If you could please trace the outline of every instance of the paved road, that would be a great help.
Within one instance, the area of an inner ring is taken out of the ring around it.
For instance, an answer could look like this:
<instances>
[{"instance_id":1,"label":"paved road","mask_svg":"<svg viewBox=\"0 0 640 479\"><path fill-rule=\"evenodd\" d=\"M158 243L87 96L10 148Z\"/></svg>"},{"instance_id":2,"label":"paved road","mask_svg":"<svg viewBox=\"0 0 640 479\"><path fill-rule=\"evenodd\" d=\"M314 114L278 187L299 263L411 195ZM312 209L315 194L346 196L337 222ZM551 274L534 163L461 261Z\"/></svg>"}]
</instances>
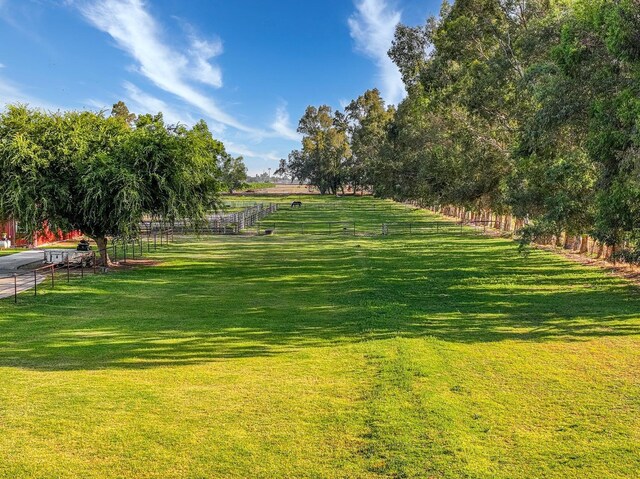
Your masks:
<instances>
[{"instance_id":1,"label":"paved road","mask_svg":"<svg viewBox=\"0 0 640 479\"><path fill-rule=\"evenodd\" d=\"M0 271L4 270L8 270L12 271L36 262L44 260L44 255L43 250L37 250L37 249L0 257Z\"/></svg>"},{"instance_id":2,"label":"paved road","mask_svg":"<svg viewBox=\"0 0 640 479\"><path fill-rule=\"evenodd\" d=\"M14 271L18 270L33 263L41 262L44 258L44 254L42 250L31 250L23 252L0 257L0 299L14 296L16 285L18 293L34 288L34 283L39 284L46 279L46 275L38 274L35 275L26 271L18 273L18 276L14 279Z\"/></svg>"}]
</instances>

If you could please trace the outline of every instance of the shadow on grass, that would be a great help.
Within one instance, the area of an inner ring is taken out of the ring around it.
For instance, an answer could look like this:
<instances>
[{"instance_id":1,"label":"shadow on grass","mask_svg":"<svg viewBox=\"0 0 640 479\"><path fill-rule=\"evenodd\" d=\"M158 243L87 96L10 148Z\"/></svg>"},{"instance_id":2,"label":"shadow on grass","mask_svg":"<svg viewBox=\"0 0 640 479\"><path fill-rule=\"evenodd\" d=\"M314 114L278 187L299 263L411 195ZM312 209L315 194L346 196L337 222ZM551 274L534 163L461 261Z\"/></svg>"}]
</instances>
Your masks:
<instances>
[{"instance_id":1,"label":"shadow on grass","mask_svg":"<svg viewBox=\"0 0 640 479\"><path fill-rule=\"evenodd\" d=\"M136 368L187 365L240 358L265 357L312 347L329 347L349 343L399 337L432 337L445 341L465 343L508 341L581 341L593 338L640 335L640 297L636 289L597 270L584 268L541 251L524 260L509 241L462 234L456 236L434 235L429 238L307 238L303 237L219 238L181 245L166 253L164 266L118 273L116 277L95 277L73 286L64 286L35 299L25 297L17 307L0 303L0 366L45 370Z\"/></svg>"}]
</instances>

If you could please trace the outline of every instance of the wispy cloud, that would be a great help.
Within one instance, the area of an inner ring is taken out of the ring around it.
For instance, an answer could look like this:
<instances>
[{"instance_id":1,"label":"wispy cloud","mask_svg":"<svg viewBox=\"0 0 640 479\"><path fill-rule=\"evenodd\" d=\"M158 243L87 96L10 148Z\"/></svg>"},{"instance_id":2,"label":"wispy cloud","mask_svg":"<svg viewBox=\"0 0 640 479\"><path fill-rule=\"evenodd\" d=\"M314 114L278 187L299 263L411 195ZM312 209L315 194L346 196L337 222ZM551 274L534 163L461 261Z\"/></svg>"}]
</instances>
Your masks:
<instances>
[{"instance_id":1,"label":"wispy cloud","mask_svg":"<svg viewBox=\"0 0 640 479\"><path fill-rule=\"evenodd\" d=\"M381 83L382 95L388 103L397 104L403 99L406 93L399 70L387 55L393 39L396 25L401 21L401 12L396 10L385 0L355 0L356 11L348 20L351 35L355 42L357 50L373 60L377 66L379 79Z\"/></svg>"},{"instance_id":2,"label":"wispy cloud","mask_svg":"<svg viewBox=\"0 0 640 479\"><path fill-rule=\"evenodd\" d=\"M211 64L210 60L219 55L223 52L222 42L218 39L213 41L204 40L199 38L192 34L191 37L191 46L189 52L194 67L190 69L193 79L216 88L221 88L223 84L222 76L222 72L219 66Z\"/></svg>"},{"instance_id":3,"label":"wispy cloud","mask_svg":"<svg viewBox=\"0 0 640 479\"><path fill-rule=\"evenodd\" d=\"M0 97L3 101L12 102L19 102L24 101L24 95L19 88L9 81L0 77Z\"/></svg>"},{"instance_id":4,"label":"wispy cloud","mask_svg":"<svg viewBox=\"0 0 640 479\"><path fill-rule=\"evenodd\" d=\"M290 140L295 141L299 141L301 137L294 128L290 125L290 117L288 112L286 108L286 104L282 104L277 108L276 113L276 118L271 126L274 132L280 137Z\"/></svg>"},{"instance_id":5,"label":"wispy cloud","mask_svg":"<svg viewBox=\"0 0 640 479\"><path fill-rule=\"evenodd\" d=\"M226 140L222 140L225 146L226 151L232 154L242 156L246 158L257 159L265 159L271 161L277 162L282 158L275 151L267 152L259 152L252 149L243 145L237 144L231 141Z\"/></svg>"},{"instance_id":6,"label":"wispy cloud","mask_svg":"<svg viewBox=\"0 0 640 479\"><path fill-rule=\"evenodd\" d=\"M9 80L0 76L0 110L10 103L19 103L26 104L34 108L40 108L44 110L55 111L63 109L61 106L53 104L45 100L36 97L26 92L24 88Z\"/></svg>"},{"instance_id":7,"label":"wispy cloud","mask_svg":"<svg viewBox=\"0 0 640 479\"><path fill-rule=\"evenodd\" d=\"M176 96L217 122L245 132L253 133L257 131L245 125L221 109L212 98L193 86L190 79L216 87L222 86L222 75L219 68L208 61L221 52L221 44L191 37L191 48L186 54L176 50L163 41L160 26L148 11L144 0L104 0L99 2L84 3L79 6L81 12L95 27L110 35L119 47L136 60L138 71L161 89Z\"/></svg>"},{"instance_id":8,"label":"wispy cloud","mask_svg":"<svg viewBox=\"0 0 640 479\"><path fill-rule=\"evenodd\" d=\"M131 111L140 114L150 113L154 114L162 112L165 122L173 124L181 123L190 126L196 123L196 119L188 113L183 111L178 111L164 101L143 91L135 85L129 82L124 82L123 86L126 92L126 101Z\"/></svg>"},{"instance_id":9,"label":"wispy cloud","mask_svg":"<svg viewBox=\"0 0 640 479\"><path fill-rule=\"evenodd\" d=\"M131 111L138 114L143 113L153 113L162 112L165 120L169 123L181 123L191 127L197 121L191 114L183 110L178 109L164 101L142 90L138 87L130 82L124 82L123 85L126 93L125 100ZM246 158L275 161L279 161L280 157L275 151L264 152L258 151L243 144L239 144L221 137L220 140L224 143L226 151L235 155L240 155ZM208 122L210 129L220 137L224 129L224 125Z\"/></svg>"}]
</instances>

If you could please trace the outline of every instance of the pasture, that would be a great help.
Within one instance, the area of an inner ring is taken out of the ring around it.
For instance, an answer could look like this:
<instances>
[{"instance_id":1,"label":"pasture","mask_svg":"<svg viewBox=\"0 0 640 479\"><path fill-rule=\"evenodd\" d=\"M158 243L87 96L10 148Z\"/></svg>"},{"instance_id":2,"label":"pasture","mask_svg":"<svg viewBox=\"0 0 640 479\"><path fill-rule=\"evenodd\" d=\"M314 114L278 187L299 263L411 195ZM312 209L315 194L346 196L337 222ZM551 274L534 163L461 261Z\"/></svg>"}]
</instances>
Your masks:
<instances>
[{"instance_id":1,"label":"pasture","mask_svg":"<svg viewBox=\"0 0 640 479\"><path fill-rule=\"evenodd\" d=\"M640 293L625 281L544 251L534 251L525 259L510 240L485 237L425 212L370 198L308 198L300 210L281 209L260 226L275 225L275 235L183 238L152 255L159 265L94 276L44 291L36 298L24 294L17 306L0 300L0 478L281 478L633 478L640 469ZM379 223L429 223L422 231L393 230L381 236ZM350 225L356 222L356 235L345 226L327 232L327 223ZM319 225L316 230L298 231L300 223Z\"/></svg>"}]
</instances>

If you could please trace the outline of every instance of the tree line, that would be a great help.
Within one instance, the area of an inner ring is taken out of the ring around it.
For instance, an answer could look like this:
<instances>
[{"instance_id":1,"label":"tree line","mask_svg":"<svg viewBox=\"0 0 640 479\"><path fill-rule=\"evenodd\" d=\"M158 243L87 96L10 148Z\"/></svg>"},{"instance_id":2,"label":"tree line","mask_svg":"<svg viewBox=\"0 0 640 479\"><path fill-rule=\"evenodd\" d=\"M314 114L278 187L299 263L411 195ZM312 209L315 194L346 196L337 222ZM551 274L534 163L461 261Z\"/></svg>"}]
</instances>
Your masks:
<instances>
[{"instance_id":1,"label":"tree line","mask_svg":"<svg viewBox=\"0 0 640 479\"><path fill-rule=\"evenodd\" d=\"M380 196L442 208L467 218L511 218L501 223L516 224L522 241L555 242L584 251L595 246L596 254L640 261L640 0L459 0L443 4L440 14L418 27L398 25L389 55L400 70L408 95L397 108L386 106L377 90L368 91L339 112L327 106L308 107L297 130L303 134L302 147L281 162L281 170L328 193L361 188Z\"/></svg>"},{"instance_id":2,"label":"tree line","mask_svg":"<svg viewBox=\"0 0 640 479\"><path fill-rule=\"evenodd\" d=\"M178 219L185 219L197 225L205 220L208 213L219 207L219 194L223 189L232 190L246 179L246 170L241 157L235 158L227 153L222 143L214 139L205 122L201 120L192 127L166 124L161 113L135 116L123 102L117 102L110 113L82 111L47 112L22 105L9 105L0 115L0 219L16 219L23 231L32 234L44 228L66 231L79 230L96 241L104 264L108 264L107 242L110 237L135 237L143 218L150 218L170 224Z\"/></svg>"}]
</instances>

